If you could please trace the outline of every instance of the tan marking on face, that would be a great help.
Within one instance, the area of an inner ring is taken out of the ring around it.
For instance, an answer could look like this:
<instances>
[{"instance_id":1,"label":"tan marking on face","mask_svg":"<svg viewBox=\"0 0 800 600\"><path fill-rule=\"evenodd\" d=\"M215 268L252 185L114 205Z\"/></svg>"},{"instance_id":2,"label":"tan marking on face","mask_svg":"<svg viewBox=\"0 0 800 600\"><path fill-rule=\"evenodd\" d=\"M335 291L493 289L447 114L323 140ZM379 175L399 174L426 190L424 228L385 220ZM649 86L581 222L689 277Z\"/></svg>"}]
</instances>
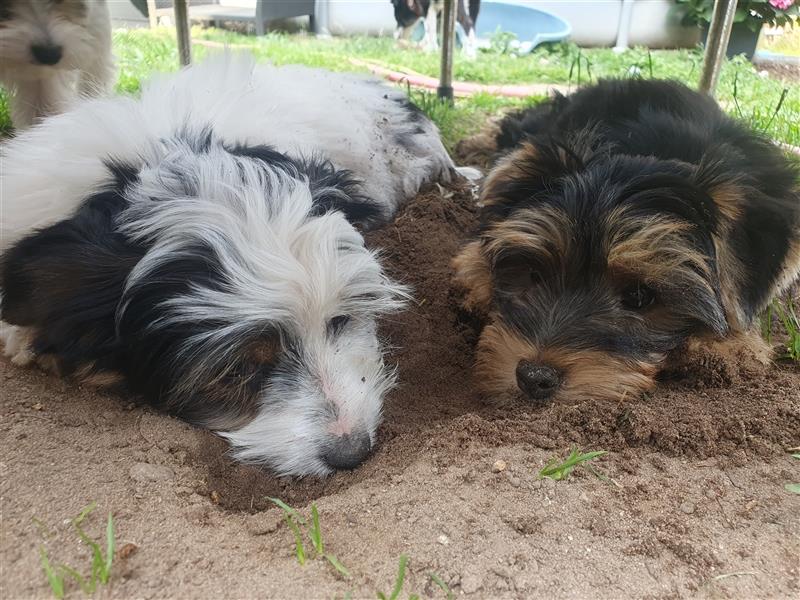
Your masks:
<instances>
[{"instance_id":1,"label":"tan marking on face","mask_svg":"<svg viewBox=\"0 0 800 600\"><path fill-rule=\"evenodd\" d=\"M629 217L624 209L616 209L607 216L607 235L605 242L608 269L613 272L632 274L655 286L662 284L667 286L682 281L714 293L708 281L713 275L709 257L691 247L688 237L690 224L659 216L647 217Z\"/></svg>"},{"instance_id":2,"label":"tan marking on face","mask_svg":"<svg viewBox=\"0 0 800 600\"><path fill-rule=\"evenodd\" d=\"M516 370L518 363L522 360L549 366L560 372L563 382L554 397L555 401L601 400L606 399L616 400L637 395L655 386L655 376L663 359L662 355L653 358L653 362L627 360L594 350L575 350L552 348L539 348L516 335L500 323L494 322L484 329L478 344L475 374L478 386L487 399L498 404L525 400L517 385Z\"/></svg>"},{"instance_id":3,"label":"tan marking on face","mask_svg":"<svg viewBox=\"0 0 800 600\"><path fill-rule=\"evenodd\" d=\"M742 216L744 193L740 186L733 183L721 183L711 188L708 192L717 208L723 217L730 221L738 221Z\"/></svg>"},{"instance_id":4,"label":"tan marking on face","mask_svg":"<svg viewBox=\"0 0 800 600\"><path fill-rule=\"evenodd\" d=\"M505 251L525 251L557 262L570 251L573 223L569 216L559 209L547 206L537 208L520 210L515 212L512 217L496 224L487 235L486 252L492 256L499 256Z\"/></svg>"},{"instance_id":5,"label":"tan marking on face","mask_svg":"<svg viewBox=\"0 0 800 600\"><path fill-rule=\"evenodd\" d=\"M453 279L456 285L467 291L463 303L465 309L475 312L488 312L492 297L492 279L487 260L483 255L481 242L475 241L466 245L459 254L451 261L455 272Z\"/></svg>"},{"instance_id":6,"label":"tan marking on face","mask_svg":"<svg viewBox=\"0 0 800 600\"><path fill-rule=\"evenodd\" d=\"M531 143L523 142L520 147L500 160L486 178L481 190L481 202L485 205L490 206L502 201L502 196L499 192L499 187L513 181L529 179L538 175L543 177L547 174L543 169L538 171L536 167L539 157L539 153Z\"/></svg>"}]
</instances>

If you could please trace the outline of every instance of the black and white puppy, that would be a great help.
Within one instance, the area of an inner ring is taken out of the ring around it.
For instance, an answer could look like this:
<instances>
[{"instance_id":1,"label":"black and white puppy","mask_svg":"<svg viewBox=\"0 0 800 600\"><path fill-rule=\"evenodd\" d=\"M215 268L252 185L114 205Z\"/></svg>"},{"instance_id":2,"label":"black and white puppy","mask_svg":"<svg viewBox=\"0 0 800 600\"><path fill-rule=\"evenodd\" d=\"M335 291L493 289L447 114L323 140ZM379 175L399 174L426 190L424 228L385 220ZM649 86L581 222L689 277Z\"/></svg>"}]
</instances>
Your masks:
<instances>
[{"instance_id":1,"label":"black and white puppy","mask_svg":"<svg viewBox=\"0 0 800 600\"><path fill-rule=\"evenodd\" d=\"M423 45L426 50L433 51L438 50L438 19L443 9L444 4L443 0L391 0L394 8L394 12L397 28L395 35L397 39L409 40L420 19L424 19L425 25L425 35ZM467 37L464 44L464 52L469 58L474 58L477 51L477 43L475 31L475 27L480 9L480 0L457 0L457 21L462 27Z\"/></svg>"},{"instance_id":2,"label":"black and white puppy","mask_svg":"<svg viewBox=\"0 0 800 600\"><path fill-rule=\"evenodd\" d=\"M92 100L17 137L3 148L2 260L0 267L4 348L15 363L48 362L67 375L119 374L126 386L155 405L227 437L238 459L263 464L282 474L323 475L359 464L373 448L384 395L393 382L393 371L385 366L376 330L377 317L400 309L407 291L385 277L375 253L367 249L354 224L384 221L425 182L450 179L454 169L435 128L399 91L360 77L298 67L255 66L250 59L223 57L149 83L141 97Z\"/></svg>"},{"instance_id":3,"label":"black and white puppy","mask_svg":"<svg viewBox=\"0 0 800 600\"><path fill-rule=\"evenodd\" d=\"M115 75L111 46L111 24L106 0L0 0L0 81L11 90L11 120L17 129L26 128L47 115L63 111L78 97L95 96L105 94L112 85Z\"/></svg>"}]
</instances>

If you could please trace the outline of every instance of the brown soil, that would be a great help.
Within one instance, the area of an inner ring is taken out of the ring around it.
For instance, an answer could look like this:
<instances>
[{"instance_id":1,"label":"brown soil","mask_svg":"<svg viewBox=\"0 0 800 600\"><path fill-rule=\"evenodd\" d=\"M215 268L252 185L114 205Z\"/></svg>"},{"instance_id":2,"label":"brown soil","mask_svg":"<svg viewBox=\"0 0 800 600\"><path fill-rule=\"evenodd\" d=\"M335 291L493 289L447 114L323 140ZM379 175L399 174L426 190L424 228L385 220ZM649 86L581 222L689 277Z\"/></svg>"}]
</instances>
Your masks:
<instances>
[{"instance_id":1,"label":"brown soil","mask_svg":"<svg viewBox=\"0 0 800 600\"><path fill-rule=\"evenodd\" d=\"M428 576L436 572L455 593L481 597L797 597L800 592L800 497L784 490L784 483L800 481L800 462L790 458L786 449L800 445L800 368L780 362L763 375L734 379L717 388L702 383L716 378L690 376L665 383L652 395L626 401L498 410L484 405L475 393L470 374L477 324L460 311L450 284L449 260L476 223L472 191L433 189L417 197L390 227L369 235L369 244L382 248L389 273L415 287L416 305L386 324L384 333L400 368L400 385L389 397L377 452L362 468L323 480L285 480L229 461L224 444L212 435L123 399L0 361L0 403L2 523L0 593L3 597L45 597L49 591L39 563L39 546L47 548L52 561L87 567L87 554L67 522L92 500L99 504L87 527L99 539L107 511L114 512L121 552L110 585L100 597L341 597L352 590L354 597L375 597L375 591L390 592L401 553L410 557L404 595L445 598ZM290 530L264 497L276 495L307 514L312 501L318 505L327 551L334 553L354 576L346 581L321 559L297 564ZM565 454L571 446L611 451L594 463L604 479L579 468L567 481L538 480L537 473L550 457ZM73 584L69 596L81 596Z\"/></svg>"}]
</instances>

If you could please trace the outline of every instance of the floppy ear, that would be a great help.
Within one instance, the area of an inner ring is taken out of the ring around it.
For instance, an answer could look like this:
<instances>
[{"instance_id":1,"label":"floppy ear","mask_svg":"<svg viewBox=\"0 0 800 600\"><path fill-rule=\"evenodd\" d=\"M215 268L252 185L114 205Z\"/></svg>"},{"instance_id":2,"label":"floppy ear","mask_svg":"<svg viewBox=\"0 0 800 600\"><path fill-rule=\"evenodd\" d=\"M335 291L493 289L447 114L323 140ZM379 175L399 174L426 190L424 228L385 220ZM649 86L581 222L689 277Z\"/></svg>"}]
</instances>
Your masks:
<instances>
[{"instance_id":1,"label":"floppy ear","mask_svg":"<svg viewBox=\"0 0 800 600\"><path fill-rule=\"evenodd\" d=\"M334 210L342 212L351 224L370 226L385 220L388 216L377 202L363 194L361 181L348 170L336 169L330 161L324 160L317 160L312 158L304 164L304 172L308 175L315 215L323 214Z\"/></svg>"},{"instance_id":2,"label":"floppy ear","mask_svg":"<svg viewBox=\"0 0 800 600\"><path fill-rule=\"evenodd\" d=\"M733 331L746 329L774 297L784 291L800 274L800 193L787 187L779 197L767 193L739 174L730 174L723 161L703 160L696 177L696 184L707 192L713 203L716 211L714 243L719 267L721 294Z\"/></svg>"},{"instance_id":3,"label":"floppy ear","mask_svg":"<svg viewBox=\"0 0 800 600\"><path fill-rule=\"evenodd\" d=\"M466 291L463 303L464 308L475 313L488 313L490 308L492 296L492 277L488 262L483 253L482 242L474 241L466 245L459 254L453 259L452 264L455 271L454 282Z\"/></svg>"},{"instance_id":4,"label":"floppy ear","mask_svg":"<svg viewBox=\"0 0 800 600\"><path fill-rule=\"evenodd\" d=\"M481 192L481 200L485 208L484 215L490 218L504 218L517 208L531 204L537 194L550 188L555 180L564 175L582 168L583 162L573 149L564 144L551 141L549 143L537 144L525 142L516 150L500 160L485 180Z\"/></svg>"}]
</instances>

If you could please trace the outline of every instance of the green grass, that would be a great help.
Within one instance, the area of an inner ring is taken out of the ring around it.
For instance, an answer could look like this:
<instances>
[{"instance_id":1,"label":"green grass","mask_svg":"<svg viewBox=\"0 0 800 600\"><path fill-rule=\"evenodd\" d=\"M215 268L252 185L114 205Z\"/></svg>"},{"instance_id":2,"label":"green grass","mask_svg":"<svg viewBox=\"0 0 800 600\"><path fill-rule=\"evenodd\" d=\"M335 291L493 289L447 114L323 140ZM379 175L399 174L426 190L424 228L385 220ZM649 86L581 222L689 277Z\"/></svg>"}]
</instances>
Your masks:
<instances>
[{"instance_id":1,"label":"green grass","mask_svg":"<svg viewBox=\"0 0 800 600\"><path fill-rule=\"evenodd\" d=\"M65 564L60 564L55 567L51 565L48 555L44 547L40 547L40 557L41 565L54 596L60 599L64 597L66 586L66 581L70 578L76 581L85 594L91 595L96 591L98 584L107 585L110 579L116 543L113 516L109 513L106 526L106 543L105 552L101 549L100 544L89 537L82 527L83 522L95 508L96 504L92 503L81 511L79 515L72 520L72 524L79 538L89 547L91 554L91 567L90 574L85 576L75 569Z\"/></svg>"},{"instance_id":2,"label":"green grass","mask_svg":"<svg viewBox=\"0 0 800 600\"><path fill-rule=\"evenodd\" d=\"M700 49L648 51L639 47L617 54L610 49L580 49L571 43L539 47L532 53L521 56L498 53L480 53L474 61L458 55L454 64L455 80L494 84L556 83L567 84L586 83L602 77L627 77L636 76L677 79L696 86L702 62ZM342 71L367 71L365 67L351 63L353 58L377 61L389 68L409 69L435 78L439 72L439 55L408 48L398 48L393 39L359 37L320 39L305 35L271 34L255 37L220 30L194 28L192 37L201 43L244 45L260 59L279 64L298 63ZM778 140L800 146L800 83L787 84L760 76L755 68L744 59L738 58L725 64L718 89L718 99L725 110ZM138 89L139 81L153 71L174 70L177 64L177 53L172 32L168 29L115 32L115 46L122 72L119 89L130 92ZM505 109L519 107L537 99L525 101L481 95L457 100L454 107L444 106L430 93L416 92L415 99L440 127L447 146L478 129L487 117ZM200 60L214 49L194 44L195 59ZM788 89L778 115L774 113L784 89Z\"/></svg>"},{"instance_id":3,"label":"green grass","mask_svg":"<svg viewBox=\"0 0 800 600\"><path fill-rule=\"evenodd\" d=\"M587 463L603 455L607 454L607 451L591 451L586 453L582 453L577 449L572 449L569 455L566 459L553 458L540 470L538 475L540 479L549 478L558 481L567 479L576 467L580 466L585 468L597 476L602 479L601 474L589 466Z\"/></svg>"},{"instance_id":4,"label":"green grass","mask_svg":"<svg viewBox=\"0 0 800 600\"><path fill-rule=\"evenodd\" d=\"M784 329L786 336L784 351L782 358L800 362L800 318L792 298L788 295L785 299L775 298L764 312L761 318L762 335L771 345L772 341L772 327L774 319L778 319Z\"/></svg>"},{"instance_id":5,"label":"green grass","mask_svg":"<svg viewBox=\"0 0 800 600\"><path fill-rule=\"evenodd\" d=\"M438 587L445 593L447 600L453 600L454 596L453 592L451 591L449 587L437 574L433 573L429 573L430 578L437 587Z\"/></svg>"},{"instance_id":6,"label":"green grass","mask_svg":"<svg viewBox=\"0 0 800 600\"><path fill-rule=\"evenodd\" d=\"M350 578L351 574L345 566L332 553L325 553L318 511L315 504L311 503L311 517L310 521L305 518L296 510L277 498L268 497L267 499L276 505L283 511L286 522L294 537L296 559L300 565L304 565L309 555L303 540L307 536L311 543L315 558L323 558L341 575L345 578Z\"/></svg>"},{"instance_id":7,"label":"green grass","mask_svg":"<svg viewBox=\"0 0 800 600\"><path fill-rule=\"evenodd\" d=\"M557 44L538 48L532 53L520 57L510 53L480 53L474 61L457 55L454 65L454 79L490 84L515 84L546 83L569 84L586 83L601 77L648 76L677 79L695 86L703 59L700 50L652 50L637 48L620 53L607 49L581 49L571 44ZM195 60L201 60L216 49L200 45L206 43L245 46L259 59L279 64L296 63L342 71L368 71L365 67L351 63L352 58L377 61L389 68L406 68L435 78L439 72L438 54L397 47L393 39L358 37L319 39L308 35L271 33L260 38L221 30L194 28L192 34L196 42L193 49ZM784 90L783 82L763 77L746 61L737 59L724 65L717 96L725 110L782 142L800 146L800 83L786 84L787 91L779 113L773 115ZM136 93L142 81L153 73L176 70L179 63L173 30L162 28L154 30L119 30L114 32L114 47L120 72L117 90L124 93ZM540 100L536 98L525 100L480 95L455 101L454 106L442 104L429 92L413 92L413 98L439 126L446 146L451 149L458 140L477 131L490 116ZM0 132L8 130L9 124L4 98L0 97Z\"/></svg>"},{"instance_id":8,"label":"green grass","mask_svg":"<svg viewBox=\"0 0 800 600\"><path fill-rule=\"evenodd\" d=\"M399 560L398 571L393 589L388 595L380 591L376 593L378 600L397 600L401 594L405 580L408 557L406 554L401 555ZM416 594L411 594L407 597L411 600L419 600L419 596Z\"/></svg>"}]
</instances>

